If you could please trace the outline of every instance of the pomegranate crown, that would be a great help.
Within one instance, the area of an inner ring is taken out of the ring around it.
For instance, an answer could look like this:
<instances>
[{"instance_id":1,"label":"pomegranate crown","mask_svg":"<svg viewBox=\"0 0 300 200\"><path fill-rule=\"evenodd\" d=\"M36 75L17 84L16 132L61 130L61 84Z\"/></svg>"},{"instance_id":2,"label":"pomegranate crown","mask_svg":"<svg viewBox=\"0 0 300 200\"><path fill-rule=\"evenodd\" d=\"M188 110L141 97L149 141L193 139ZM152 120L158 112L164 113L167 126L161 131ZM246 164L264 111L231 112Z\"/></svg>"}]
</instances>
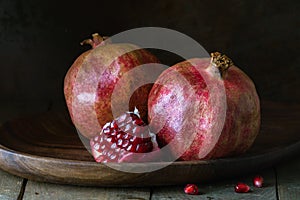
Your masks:
<instances>
[{"instance_id":1,"label":"pomegranate crown","mask_svg":"<svg viewBox=\"0 0 300 200\"><path fill-rule=\"evenodd\" d=\"M218 52L214 52L212 53L211 54L211 64L215 65L219 70L221 74L222 78L224 74L224 72L226 72L227 71L229 67L233 66L233 64L232 60L225 55Z\"/></svg>"},{"instance_id":2,"label":"pomegranate crown","mask_svg":"<svg viewBox=\"0 0 300 200\"><path fill-rule=\"evenodd\" d=\"M87 39L83 40L80 44L83 45L87 44L92 46L92 48L94 48L100 45L103 45L107 43L109 43L111 42L107 39L110 37L105 36L101 37L98 33L94 33L93 35L92 33L92 39Z\"/></svg>"}]
</instances>

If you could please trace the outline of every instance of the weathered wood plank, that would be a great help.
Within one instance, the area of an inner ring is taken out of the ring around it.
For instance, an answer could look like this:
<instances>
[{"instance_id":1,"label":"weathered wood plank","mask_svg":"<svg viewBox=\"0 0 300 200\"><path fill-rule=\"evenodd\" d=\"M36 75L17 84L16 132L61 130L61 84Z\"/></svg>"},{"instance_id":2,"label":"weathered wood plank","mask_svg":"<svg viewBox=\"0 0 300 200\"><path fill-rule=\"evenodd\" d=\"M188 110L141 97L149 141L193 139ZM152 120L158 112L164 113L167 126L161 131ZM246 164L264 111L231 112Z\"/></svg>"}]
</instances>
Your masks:
<instances>
[{"instance_id":1,"label":"weathered wood plank","mask_svg":"<svg viewBox=\"0 0 300 200\"><path fill-rule=\"evenodd\" d=\"M247 199L260 199L273 200L277 199L276 194L276 178L275 173L273 169L270 169L259 174L265 178L265 186L262 188L256 188L252 186L252 175L246 177L236 178L235 179L218 182L205 185L203 184L196 184L199 186L199 190L200 194L198 195L189 195L185 194L183 190L184 186L164 187L157 188L153 188L152 200L167 200L165 199L179 200L183 199L190 200L197 199L197 200L201 199L205 200L212 199L216 200L220 199L221 200L228 199L232 200ZM251 188L252 192L242 194L240 193L235 193L234 188L235 184L240 181L247 183Z\"/></svg>"},{"instance_id":2,"label":"weathered wood plank","mask_svg":"<svg viewBox=\"0 0 300 200\"><path fill-rule=\"evenodd\" d=\"M122 200L126 199L135 200L146 200L150 199L150 188L109 188L89 187L85 187L65 185L54 184L37 182L33 181L28 181L25 191L24 195L23 200L35 200L39 199L48 200L81 200L100 200L98 199L105 200Z\"/></svg>"},{"instance_id":3,"label":"weathered wood plank","mask_svg":"<svg viewBox=\"0 0 300 200\"><path fill-rule=\"evenodd\" d=\"M3 200L16 200L18 197L22 186L23 180L23 179L16 176L14 176L5 172L1 170L0 171L0 199Z\"/></svg>"},{"instance_id":4,"label":"weathered wood plank","mask_svg":"<svg viewBox=\"0 0 300 200\"><path fill-rule=\"evenodd\" d=\"M280 200L287 200L285 199L292 200L296 200L300 199L300 182L299 184L300 176L300 159L297 159L293 161L288 163L282 164L276 168L277 172L277 178L278 196Z\"/></svg>"},{"instance_id":5,"label":"weathered wood plank","mask_svg":"<svg viewBox=\"0 0 300 200\"><path fill-rule=\"evenodd\" d=\"M14 200L18 199L22 186L23 182L23 178L18 177L10 174L0 169L0 199L3 200ZM5 120L3 120L4 117L2 113L0 116L0 125L1 127L1 123ZM1 113L3 109L2 108L4 107L1 107Z\"/></svg>"}]
</instances>

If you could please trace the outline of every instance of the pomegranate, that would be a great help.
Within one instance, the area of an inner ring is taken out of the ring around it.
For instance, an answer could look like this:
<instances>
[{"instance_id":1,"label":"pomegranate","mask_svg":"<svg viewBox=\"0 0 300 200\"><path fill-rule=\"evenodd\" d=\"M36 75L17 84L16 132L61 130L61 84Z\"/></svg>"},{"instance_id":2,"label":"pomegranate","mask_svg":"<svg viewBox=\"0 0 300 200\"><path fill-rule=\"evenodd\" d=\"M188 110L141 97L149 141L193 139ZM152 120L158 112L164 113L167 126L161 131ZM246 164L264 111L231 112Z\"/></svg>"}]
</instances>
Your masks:
<instances>
[{"instance_id":1,"label":"pomegranate","mask_svg":"<svg viewBox=\"0 0 300 200\"><path fill-rule=\"evenodd\" d=\"M147 105L148 95L152 87L152 83L139 87L128 100L127 96L131 94L131 89L138 80L143 80L148 74L136 67L144 64L153 63L159 63L158 59L153 55L147 51L132 44L123 44L125 43L114 44L96 34L93 34L93 39L84 40L81 44L90 44L93 48L85 52L78 57L67 72L64 82L64 92L67 105L72 121L81 134L87 138L91 138L101 131L103 125L112 120L113 116L112 110L117 110L116 117L127 110L133 110L134 106L138 108L143 119L147 121ZM129 71L136 68L135 76L127 76L126 81L124 81L119 94L112 98L113 92L119 80ZM130 102L128 106L128 101Z\"/></svg>"},{"instance_id":2,"label":"pomegranate","mask_svg":"<svg viewBox=\"0 0 300 200\"><path fill-rule=\"evenodd\" d=\"M167 145L171 145L171 149L180 160L195 160L216 158L240 154L244 152L251 147L259 131L260 123L260 107L259 98L252 80L241 70L237 67L233 65L232 61L226 56L217 52L211 54L211 58L196 58L187 60L179 63L165 70L159 77L155 83L149 95L148 104L148 115L152 132L157 133L158 144L161 148Z\"/></svg>"},{"instance_id":3,"label":"pomegranate","mask_svg":"<svg viewBox=\"0 0 300 200\"><path fill-rule=\"evenodd\" d=\"M157 144L155 139L155 135L151 133L146 125L142 120L137 109L135 109L134 112L128 112L124 114L112 121L105 124L103 127L102 131L93 138L90 139L90 143L92 154L96 162L100 162L104 163L111 162L136 162L140 161L144 158L143 154L138 157L136 154L134 157L134 153L145 153L150 152L153 150L157 150Z\"/></svg>"}]
</instances>

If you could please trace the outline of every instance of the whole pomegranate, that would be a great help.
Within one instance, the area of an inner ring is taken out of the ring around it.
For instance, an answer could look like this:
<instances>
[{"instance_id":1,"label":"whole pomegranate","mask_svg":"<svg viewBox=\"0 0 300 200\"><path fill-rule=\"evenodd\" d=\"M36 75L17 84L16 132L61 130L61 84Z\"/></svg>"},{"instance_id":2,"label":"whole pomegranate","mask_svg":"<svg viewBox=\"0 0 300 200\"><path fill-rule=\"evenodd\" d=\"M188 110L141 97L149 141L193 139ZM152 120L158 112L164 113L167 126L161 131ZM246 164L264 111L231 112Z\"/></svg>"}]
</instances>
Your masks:
<instances>
[{"instance_id":1,"label":"whole pomegranate","mask_svg":"<svg viewBox=\"0 0 300 200\"><path fill-rule=\"evenodd\" d=\"M243 153L252 145L259 131L260 123L260 105L259 98L254 85L250 78L237 67L233 65L232 61L226 56L217 52L211 54L211 58L195 58L177 64L164 71L159 77L155 83L149 95L148 104L148 115L152 131L157 133L157 140L161 148L167 145L177 154L180 160L191 160L208 159L234 155Z\"/></svg>"},{"instance_id":2,"label":"whole pomegranate","mask_svg":"<svg viewBox=\"0 0 300 200\"><path fill-rule=\"evenodd\" d=\"M114 115L118 116L126 110L132 110L137 107L143 120L147 119L147 103L148 95L152 87L150 83L136 89L130 97L128 106L128 97L137 82L144 79L148 74L143 70L135 67L146 64L159 62L157 58L149 52L134 45L122 43L114 44L97 34L93 34L93 39L84 40L81 44L90 44L93 48L85 52L78 57L68 71L65 77L64 84L64 92L67 105L72 121L81 134L88 138L91 138L101 131L102 127L108 122L113 120L113 116L112 109L118 113ZM121 79L123 80L119 93L112 98L113 92L116 88L116 86ZM125 76L125 74L134 68L136 68L134 76ZM125 81L121 78L126 77Z\"/></svg>"}]
</instances>

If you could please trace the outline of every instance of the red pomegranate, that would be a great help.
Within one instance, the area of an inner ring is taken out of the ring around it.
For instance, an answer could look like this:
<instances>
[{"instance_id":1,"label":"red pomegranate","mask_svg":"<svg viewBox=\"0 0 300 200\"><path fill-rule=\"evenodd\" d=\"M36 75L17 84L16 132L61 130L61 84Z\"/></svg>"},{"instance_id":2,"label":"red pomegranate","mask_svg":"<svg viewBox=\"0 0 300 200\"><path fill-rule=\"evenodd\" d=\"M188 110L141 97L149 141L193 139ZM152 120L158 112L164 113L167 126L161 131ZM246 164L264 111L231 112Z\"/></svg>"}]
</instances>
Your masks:
<instances>
[{"instance_id":1,"label":"red pomegranate","mask_svg":"<svg viewBox=\"0 0 300 200\"><path fill-rule=\"evenodd\" d=\"M255 86L251 79L237 67L233 65L232 61L226 56L217 52L211 54L211 58L195 58L177 64L164 71L159 77L155 83L149 95L148 104L148 115L152 131L157 133L157 139L161 148L167 145L182 160L195 160L216 158L240 154L249 149L258 134L260 125L260 104L258 95L256 91Z\"/></svg>"},{"instance_id":2,"label":"red pomegranate","mask_svg":"<svg viewBox=\"0 0 300 200\"><path fill-rule=\"evenodd\" d=\"M82 44L90 44L93 48L85 52L78 57L68 71L65 77L64 84L64 92L66 101L71 118L74 124L81 134L88 138L91 138L101 131L104 124L114 119L113 115L118 116L127 110L132 110L137 107L143 120L147 119L147 98L152 86L150 83L136 89L130 97L132 89L138 81L143 80L148 74L143 70L135 67L146 64L159 62L157 58L149 52L134 45L122 43L114 44L109 42L97 34L93 34L93 39L84 40ZM124 77L126 73L133 69L136 68L134 76L126 76L126 80L122 82L121 88L118 94L113 97L113 92L116 88L119 81ZM112 113L113 109L117 113Z\"/></svg>"}]
</instances>

